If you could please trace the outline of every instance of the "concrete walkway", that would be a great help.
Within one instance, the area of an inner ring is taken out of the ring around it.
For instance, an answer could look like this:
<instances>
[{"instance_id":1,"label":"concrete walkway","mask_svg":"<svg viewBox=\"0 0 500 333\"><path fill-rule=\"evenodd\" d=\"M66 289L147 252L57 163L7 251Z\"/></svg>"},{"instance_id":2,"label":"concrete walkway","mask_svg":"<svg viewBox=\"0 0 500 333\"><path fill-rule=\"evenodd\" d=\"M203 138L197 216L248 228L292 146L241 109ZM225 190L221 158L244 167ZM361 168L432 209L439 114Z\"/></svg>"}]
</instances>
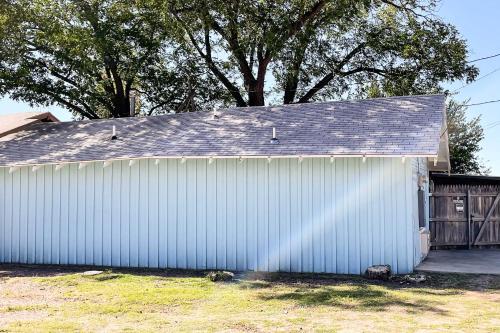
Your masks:
<instances>
[{"instance_id":1,"label":"concrete walkway","mask_svg":"<svg viewBox=\"0 0 500 333\"><path fill-rule=\"evenodd\" d=\"M420 265L416 267L416 271L437 272L450 272L463 273L486 274L496 274L500 275L500 249L483 249L479 250L440 250L430 251L428 256Z\"/></svg>"}]
</instances>

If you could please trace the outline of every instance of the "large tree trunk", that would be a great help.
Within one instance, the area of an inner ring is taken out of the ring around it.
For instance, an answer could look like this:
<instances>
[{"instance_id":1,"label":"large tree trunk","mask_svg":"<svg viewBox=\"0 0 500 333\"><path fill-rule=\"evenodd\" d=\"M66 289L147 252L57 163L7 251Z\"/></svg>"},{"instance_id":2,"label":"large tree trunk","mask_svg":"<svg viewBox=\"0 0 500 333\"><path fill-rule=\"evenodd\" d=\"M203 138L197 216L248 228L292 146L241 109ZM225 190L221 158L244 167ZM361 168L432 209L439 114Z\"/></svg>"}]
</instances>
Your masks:
<instances>
[{"instance_id":1,"label":"large tree trunk","mask_svg":"<svg viewBox=\"0 0 500 333\"><path fill-rule=\"evenodd\" d=\"M265 89L265 77L268 65L271 59L268 55L267 57L259 61L259 63L257 75L257 79L254 79L247 76L245 79L248 92L248 106L264 106L265 104L264 87Z\"/></svg>"},{"instance_id":2,"label":"large tree trunk","mask_svg":"<svg viewBox=\"0 0 500 333\"><path fill-rule=\"evenodd\" d=\"M248 86L248 106L264 106L265 104L264 90L263 83L259 85L256 81L255 83Z\"/></svg>"},{"instance_id":3,"label":"large tree trunk","mask_svg":"<svg viewBox=\"0 0 500 333\"><path fill-rule=\"evenodd\" d=\"M120 97L116 96L115 99L114 105L115 109L114 115L113 115L115 118L130 117L130 99L125 96Z\"/></svg>"}]
</instances>

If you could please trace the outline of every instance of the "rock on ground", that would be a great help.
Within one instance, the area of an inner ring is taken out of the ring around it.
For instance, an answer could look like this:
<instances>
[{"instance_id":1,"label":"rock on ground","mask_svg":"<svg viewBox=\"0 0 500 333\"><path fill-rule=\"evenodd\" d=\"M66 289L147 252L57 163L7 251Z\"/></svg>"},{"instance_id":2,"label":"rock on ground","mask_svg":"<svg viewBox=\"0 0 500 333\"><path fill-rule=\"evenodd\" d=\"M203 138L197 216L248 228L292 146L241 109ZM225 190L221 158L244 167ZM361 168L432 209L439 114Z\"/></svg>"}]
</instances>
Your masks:
<instances>
[{"instance_id":1,"label":"rock on ground","mask_svg":"<svg viewBox=\"0 0 500 333\"><path fill-rule=\"evenodd\" d=\"M103 272L104 271L91 270L90 271L86 271L81 274L85 276L90 276L102 274Z\"/></svg>"},{"instance_id":2,"label":"rock on ground","mask_svg":"<svg viewBox=\"0 0 500 333\"><path fill-rule=\"evenodd\" d=\"M376 279L387 280L390 278L391 274L391 269L390 265L374 265L376 266L371 266L367 268L366 273L367 278L372 279Z\"/></svg>"},{"instance_id":3,"label":"rock on ground","mask_svg":"<svg viewBox=\"0 0 500 333\"><path fill-rule=\"evenodd\" d=\"M224 281L229 281L233 279L234 275L234 273L225 271L212 271L207 274L207 278L213 282Z\"/></svg>"},{"instance_id":4,"label":"rock on ground","mask_svg":"<svg viewBox=\"0 0 500 333\"><path fill-rule=\"evenodd\" d=\"M406 275L402 278L400 283L403 284L405 283L410 284L417 284L425 282L429 279L428 278L425 274L410 274Z\"/></svg>"}]
</instances>

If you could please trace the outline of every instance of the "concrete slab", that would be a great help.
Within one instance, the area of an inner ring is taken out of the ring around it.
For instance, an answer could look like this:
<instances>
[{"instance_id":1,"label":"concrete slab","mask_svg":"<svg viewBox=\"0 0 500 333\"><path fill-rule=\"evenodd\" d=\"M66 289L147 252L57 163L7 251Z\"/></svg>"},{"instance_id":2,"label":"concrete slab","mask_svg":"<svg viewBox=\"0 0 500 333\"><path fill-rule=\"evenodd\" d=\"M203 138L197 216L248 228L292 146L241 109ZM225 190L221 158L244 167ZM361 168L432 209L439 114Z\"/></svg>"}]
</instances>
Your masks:
<instances>
[{"instance_id":1,"label":"concrete slab","mask_svg":"<svg viewBox=\"0 0 500 333\"><path fill-rule=\"evenodd\" d=\"M479 250L440 250L430 251L428 256L420 265L416 267L416 271L435 272L450 272L461 273L484 274L491 274L500 275L500 249L483 249Z\"/></svg>"}]
</instances>

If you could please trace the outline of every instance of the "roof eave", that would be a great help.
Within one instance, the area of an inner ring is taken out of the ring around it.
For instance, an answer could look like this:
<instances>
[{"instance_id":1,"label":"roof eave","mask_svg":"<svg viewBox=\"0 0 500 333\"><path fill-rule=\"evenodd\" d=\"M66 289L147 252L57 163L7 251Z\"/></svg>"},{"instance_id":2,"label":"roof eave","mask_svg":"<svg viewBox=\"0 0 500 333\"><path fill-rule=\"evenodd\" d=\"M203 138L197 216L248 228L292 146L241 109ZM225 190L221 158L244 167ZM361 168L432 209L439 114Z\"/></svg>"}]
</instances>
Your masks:
<instances>
[{"instance_id":1,"label":"roof eave","mask_svg":"<svg viewBox=\"0 0 500 333\"><path fill-rule=\"evenodd\" d=\"M437 158L429 161L428 167L429 171L439 171L446 172L450 173L451 168L449 148L448 130L447 123L446 108L443 111L443 122L442 127L440 133L441 133L439 141L439 146Z\"/></svg>"},{"instance_id":2,"label":"roof eave","mask_svg":"<svg viewBox=\"0 0 500 333\"><path fill-rule=\"evenodd\" d=\"M309 155L227 155L219 156L215 155L193 156L186 155L166 156L151 156L129 157L120 157L104 160L73 160L69 161L65 160L49 162L37 162L39 163L32 162L13 164L8 164L0 165L0 167L6 168L17 167L30 167L44 165L78 164L83 163L107 162L122 161L141 160L148 159L152 160L173 159L271 159L294 158L377 158L427 158L431 161L438 157L434 154L367 154L355 153L357 154L331 154Z\"/></svg>"}]
</instances>

